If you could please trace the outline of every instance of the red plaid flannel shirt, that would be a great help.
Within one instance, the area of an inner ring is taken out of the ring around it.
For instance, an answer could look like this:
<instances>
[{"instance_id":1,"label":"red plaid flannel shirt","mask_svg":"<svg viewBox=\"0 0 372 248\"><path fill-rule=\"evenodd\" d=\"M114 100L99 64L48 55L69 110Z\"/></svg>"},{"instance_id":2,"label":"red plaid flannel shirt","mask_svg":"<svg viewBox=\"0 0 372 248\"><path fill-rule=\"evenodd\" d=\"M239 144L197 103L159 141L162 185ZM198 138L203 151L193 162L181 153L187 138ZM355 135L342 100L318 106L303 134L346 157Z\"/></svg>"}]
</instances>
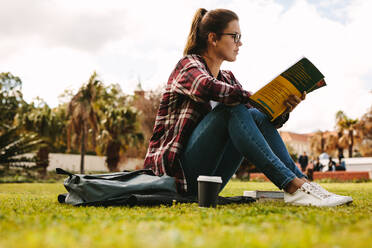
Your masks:
<instances>
[{"instance_id":1,"label":"red plaid flannel shirt","mask_svg":"<svg viewBox=\"0 0 372 248\"><path fill-rule=\"evenodd\" d=\"M197 125L211 109L210 100L220 102L228 105L231 104L248 103L250 92L243 90L241 85L235 78L232 72L221 70L217 79L212 76L203 58L198 55L187 55L179 61L170 76L158 110L152 137L151 137L144 164L145 168L153 170L156 175L161 175L166 174L175 178L178 192L183 193L187 192L187 186L184 174L181 166L179 162L179 157L191 134Z\"/></svg>"}]
</instances>

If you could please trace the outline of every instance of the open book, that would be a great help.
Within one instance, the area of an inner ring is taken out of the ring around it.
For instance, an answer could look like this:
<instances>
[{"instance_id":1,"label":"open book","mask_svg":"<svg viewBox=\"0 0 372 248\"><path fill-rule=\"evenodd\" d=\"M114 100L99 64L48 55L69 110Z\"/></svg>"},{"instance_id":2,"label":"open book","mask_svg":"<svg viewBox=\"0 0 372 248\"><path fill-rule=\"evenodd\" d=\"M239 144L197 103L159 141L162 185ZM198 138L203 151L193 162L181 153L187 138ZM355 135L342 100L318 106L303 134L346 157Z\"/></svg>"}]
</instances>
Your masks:
<instances>
[{"instance_id":1,"label":"open book","mask_svg":"<svg viewBox=\"0 0 372 248\"><path fill-rule=\"evenodd\" d=\"M284 200L284 192L282 191L263 191L257 190L255 191L244 191L244 193L243 195L247 197L251 197L257 200Z\"/></svg>"},{"instance_id":2,"label":"open book","mask_svg":"<svg viewBox=\"0 0 372 248\"><path fill-rule=\"evenodd\" d=\"M301 97L304 91L308 93L314 90L326 85L323 74L306 58L304 57L259 90L250 97L250 102L252 105L268 115L272 121L285 112L287 108L284 103L288 98L288 96L292 94Z\"/></svg>"}]
</instances>

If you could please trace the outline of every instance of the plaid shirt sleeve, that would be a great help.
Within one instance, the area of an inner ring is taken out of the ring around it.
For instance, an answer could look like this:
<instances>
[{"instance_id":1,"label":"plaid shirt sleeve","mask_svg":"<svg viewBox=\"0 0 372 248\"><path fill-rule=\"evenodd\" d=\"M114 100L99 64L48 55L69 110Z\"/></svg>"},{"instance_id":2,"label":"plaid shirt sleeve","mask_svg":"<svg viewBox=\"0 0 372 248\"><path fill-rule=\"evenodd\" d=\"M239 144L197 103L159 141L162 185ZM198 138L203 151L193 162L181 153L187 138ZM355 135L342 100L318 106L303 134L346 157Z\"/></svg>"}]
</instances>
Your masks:
<instances>
[{"instance_id":1,"label":"plaid shirt sleeve","mask_svg":"<svg viewBox=\"0 0 372 248\"><path fill-rule=\"evenodd\" d=\"M248 102L250 94L249 92L244 90L240 84L236 80L232 73L226 73L230 78L225 81L219 80L210 75L205 65L198 60L193 58L193 54L180 61L178 66L182 67L178 74L174 77L171 86L171 91L175 92L182 95L186 95L196 102L206 102L210 100L221 102L227 105L244 104Z\"/></svg>"}]
</instances>

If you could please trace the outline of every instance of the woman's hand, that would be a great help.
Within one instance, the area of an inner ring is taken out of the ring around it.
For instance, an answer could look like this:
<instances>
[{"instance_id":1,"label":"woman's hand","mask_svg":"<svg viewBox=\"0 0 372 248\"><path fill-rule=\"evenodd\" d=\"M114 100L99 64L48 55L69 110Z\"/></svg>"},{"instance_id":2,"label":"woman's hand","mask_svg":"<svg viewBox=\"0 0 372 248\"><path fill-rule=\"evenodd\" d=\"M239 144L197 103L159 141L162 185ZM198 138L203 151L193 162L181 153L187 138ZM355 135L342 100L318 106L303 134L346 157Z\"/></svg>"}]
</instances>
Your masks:
<instances>
[{"instance_id":1,"label":"woman's hand","mask_svg":"<svg viewBox=\"0 0 372 248\"><path fill-rule=\"evenodd\" d=\"M289 96L288 100L284 102L285 106L287 106L287 111L286 109L285 113L289 113L293 111L293 110L300 102L306 98L306 91L305 91L300 98L298 96L294 95L293 94Z\"/></svg>"}]
</instances>

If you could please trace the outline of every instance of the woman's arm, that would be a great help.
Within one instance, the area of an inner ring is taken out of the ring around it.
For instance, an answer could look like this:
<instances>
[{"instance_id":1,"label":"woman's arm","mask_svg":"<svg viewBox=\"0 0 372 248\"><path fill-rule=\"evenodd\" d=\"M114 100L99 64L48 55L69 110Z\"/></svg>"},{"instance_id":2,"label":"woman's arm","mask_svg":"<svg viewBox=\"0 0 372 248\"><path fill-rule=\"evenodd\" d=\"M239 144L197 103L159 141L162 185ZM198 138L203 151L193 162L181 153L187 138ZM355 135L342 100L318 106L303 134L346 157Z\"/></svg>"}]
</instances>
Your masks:
<instances>
[{"instance_id":1,"label":"woman's arm","mask_svg":"<svg viewBox=\"0 0 372 248\"><path fill-rule=\"evenodd\" d=\"M207 70L206 70L200 66L191 66L182 69L173 79L171 86L171 90L179 94L186 95L195 101L200 102L206 102L210 100L221 102L228 105L243 104L247 103L250 95L249 91L245 91L239 83L232 82L231 84L218 80L210 75ZM231 78L232 81L236 78Z\"/></svg>"}]
</instances>

